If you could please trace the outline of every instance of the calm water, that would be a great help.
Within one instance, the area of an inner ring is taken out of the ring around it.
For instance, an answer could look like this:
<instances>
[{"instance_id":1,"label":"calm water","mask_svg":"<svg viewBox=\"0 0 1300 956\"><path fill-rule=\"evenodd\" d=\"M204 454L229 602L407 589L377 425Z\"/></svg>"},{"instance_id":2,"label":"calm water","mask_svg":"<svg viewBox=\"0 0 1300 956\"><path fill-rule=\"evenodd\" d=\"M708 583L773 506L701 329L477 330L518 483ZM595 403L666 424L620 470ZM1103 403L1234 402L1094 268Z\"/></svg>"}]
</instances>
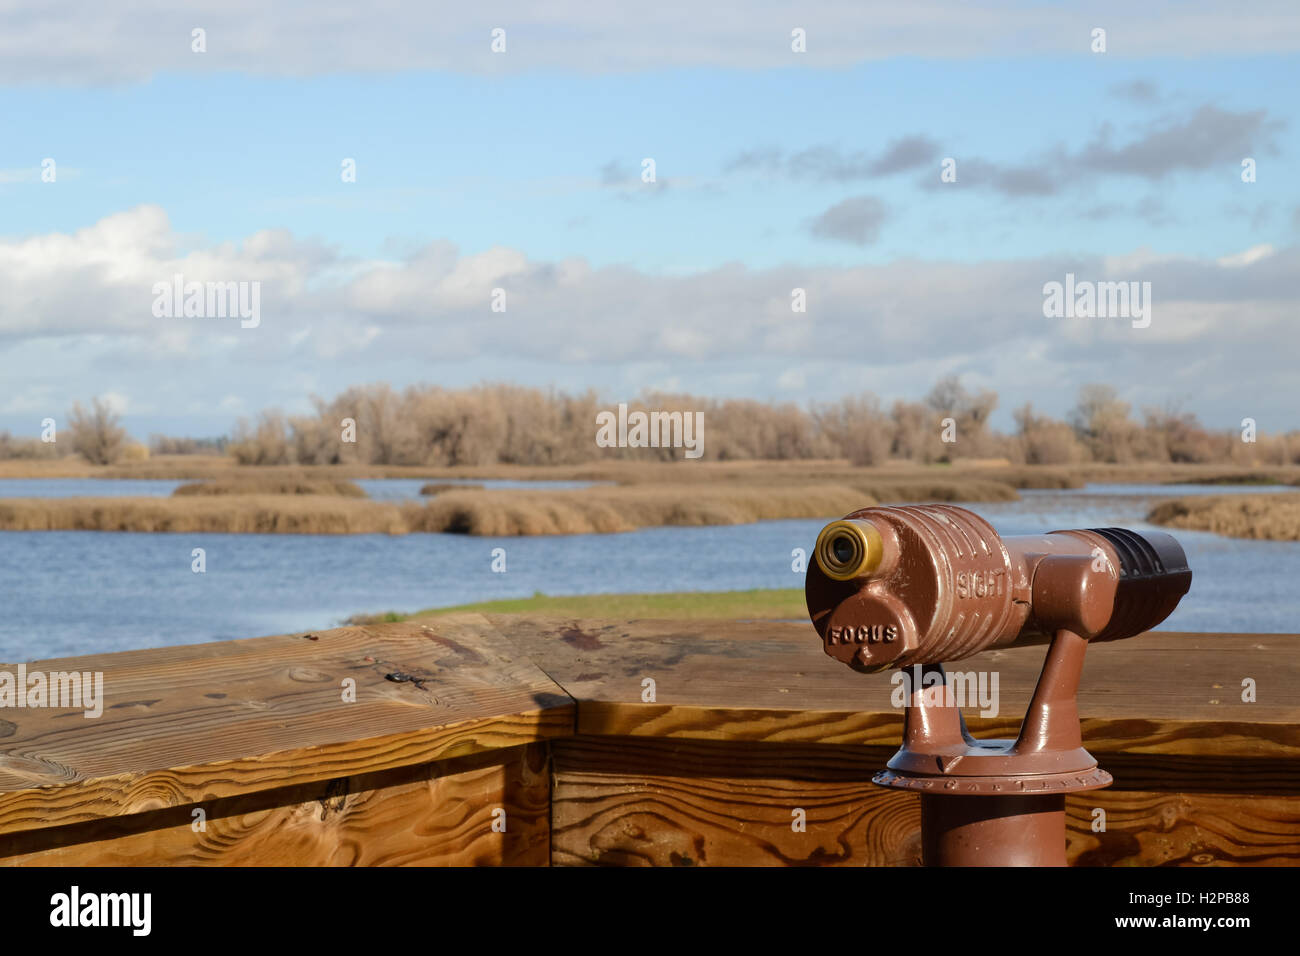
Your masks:
<instances>
[{"instance_id":1,"label":"calm water","mask_svg":"<svg viewBox=\"0 0 1300 956\"><path fill-rule=\"evenodd\" d=\"M477 486L490 489L526 488L531 489L573 489L590 487L597 484L613 484L608 482L553 480L463 479L363 479L355 481L372 499L390 501L415 500L427 501L428 497L419 495L420 488L426 484L447 484Z\"/></svg>"},{"instance_id":2,"label":"calm water","mask_svg":"<svg viewBox=\"0 0 1300 956\"><path fill-rule=\"evenodd\" d=\"M355 613L417 609L544 592L549 594L799 587L803 576L791 571L791 550L810 549L824 520L796 520L711 528L658 528L623 534L522 538L473 538L452 535L364 536L150 534L78 532L0 532L0 574L6 611L0 619L0 662L226 639L328 627ZM1202 533L1177 532L1195 574L1193 588L1165 629L1293 632L1298 629L1294 574L1300 543L1233 540ZM1004 534L1111 525L1150 528L1141 519L1154 499L1178 494L1268 490L1260 487L1094 486L1077 491L1028 491L1020 502L972 505ZM193 548L206 549L206 574L191 572ZM506 573L491 571L494 548L506 550Z\"/></svg>"},{"instance_id":3,"label":"calm water","mask_svg":"<svg viewBox=\"0 0 1300 956\"><path fill-rule=\"evenodd\" d=\"M158 497L171 495L175 488L184 482L170 480L126 480L59 478L51 479L24 479L0 478L0 498L122 497Z\"/></svg>"}]
</instances>

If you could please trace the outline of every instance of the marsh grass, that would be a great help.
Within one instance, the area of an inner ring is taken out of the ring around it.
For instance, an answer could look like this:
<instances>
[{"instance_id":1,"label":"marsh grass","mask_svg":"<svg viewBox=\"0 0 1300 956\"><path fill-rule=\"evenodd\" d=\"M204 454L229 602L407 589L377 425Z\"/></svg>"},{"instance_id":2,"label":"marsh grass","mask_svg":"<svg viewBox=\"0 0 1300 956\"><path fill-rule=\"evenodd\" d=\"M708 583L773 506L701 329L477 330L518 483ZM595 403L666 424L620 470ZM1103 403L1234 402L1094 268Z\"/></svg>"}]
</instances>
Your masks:
<instances>
[{"instance_id":1,"label":"marsh grass","mask_svg":"<svg viewBox=\"0 0 1300 956\"><path fill-rule=\"evenodd\" d=\"M231 478L198 482L179 486L172 493L174 497L237 495L321 495L351 498L367 498L365 491L353 482L342 478L242 475Z\"/></svg>"},{"instance_id":2,"label":"marsh grass","mask_svg":"<svg viewBox=\"0 0 1300 956\"><path fill-rule=\"evenodd\" d=\"M1164 482L1170 484L1223 485L1270 485L1284 483L1289 483L1284 480L1280 481L1276 473L1258 472L1240 472L1234 473L1214 474L1177 479Z\"/></svg>"},{"instance_id":3,"label":"marsh grass","mask_svg":"<svg viewBox=\"0 0 1300 956\"><path fill-rule=\"evenodd\" d=\"M434 496L448 492L478 489L485 487L481 484L461 483L431 482L423 485L418 492L422 496Z\"/></svg>"},{"instance_id":4,"label":"marsh grass","mask_svg":"<svg viewBox=\"0 0 1300 956\"><path fill-rule=\"evenodd\" d=\"M543 535L623 532L645 527L731 525L772 519L815 518L837 515L875 503L869 496L850 487L833 483L797 486L754 487L684 486L620 486L538 492L508 490L455 492L438 496L426 505L413 530L450 532L487 536Z\"/></svg>"},{"instance_id":5,"label":"marsh grass","mask_svg":"<svg viewBox=\"0 0 1300 956\"><path fill-rule=\"evenodd\" d=\"M1300 541L1300 493L1284 493L1248 494L1179 498L1157 504L1146 517L1149 522L1170 527L1209 532L1232 537L1261 540Z\"/></svg>"},{"instance_id":6,"label":"marsh grass","mask_svg":"<svg viewBox=\"0 0 1300 956\"><path fill-rule=\"evenodd\" d=\"M498 536L624 532L644 527L726 525L778 519L835 518L869 505L938 501L971 504L1017 500L1019 488L1071 488L1087 482L1136 482L1255 480L1295 482L1300 476L1298 469L1234 470L1218 466L1081 466L1069 469L992 462L979 465L855 467L843 461L641 463L616 461L600 465L439 469L386 466L237 466L218 456L185 455L101 468L64 460L73 477L160 478L200 477L208 480L163 499L0 499L0 530L93 530L331 534L437 532ZM439 491L425 502L370 502L352 480L360 478L428 478ZM437 481L453 477L606 481L584 489L486 489ZM57 461L0 462L0 476L49 477Z\"/></svg>"},{"instance_id":7,"label":"marsh grass","mask_svg":"<svg viewBox=\"0 0 1300 956\"><path fill-rule=\"evenodd\" d=\"M440 532L487 536L522 536L622 532L644 527L730 525L771 519L832 518L879 502L866 488L836 483L776 485L720 484L657 486L632 485L539 491L457 489L422 503L390 503L322 495L187 495L168 498L0 499L0 530L96 530L161 532L298 533L318 534ZM1008 486L991 483L976 490L1003 498L1016 493ZM927 490L956 496L959 488L940 485Z\"/></svg>"},{"instance_id":8,"label":"marsh grass","mask_svg":"<svg viewBox=\"0 0 1300 956\"><path fill-rule=\"evenodd\" d=\"M308 495L239 495L211 496L200 495L175 498L110 498L0 499L0 531L68 530L185 533L279 533L318 534L405 533L408 527L398 506L349 498Z\"/></svg>"}]
</instances>

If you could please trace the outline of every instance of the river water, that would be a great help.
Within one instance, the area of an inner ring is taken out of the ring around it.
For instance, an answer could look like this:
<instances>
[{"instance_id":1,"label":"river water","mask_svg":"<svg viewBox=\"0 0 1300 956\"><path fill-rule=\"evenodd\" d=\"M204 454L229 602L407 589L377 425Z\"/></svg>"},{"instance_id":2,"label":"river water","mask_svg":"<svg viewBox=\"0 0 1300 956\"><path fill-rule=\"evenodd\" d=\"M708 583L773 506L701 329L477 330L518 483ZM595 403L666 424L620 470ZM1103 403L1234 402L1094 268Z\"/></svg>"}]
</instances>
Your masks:
<instances>
[{"instance_id":1,"label":"river water","mask_svg":"<svg viewBox=\"0 0 1300 956\"><path fill-rule=\"evenodd\" d=\"M425 608L528 595L798 587L803 575L792 570L792 549L810 549L825 520L786 520L725 527L647 529L623 534L503 538L418 534L403 536L172 534L97 532L0 532L0 585L5 613L0 618L0 662L209 641L331 627L352 614ZM1295 570L1300 543L1239 540L1179 531L1195 576L1191 592L1162 628L1197 631L1297 632ZM1020 502L970 505L1006 535L1076 527L1118 526L1151 528L1141 520L1153 502L1170 496L1283 490L1269 487L1098 485L1072 491L1025 491ZM0 497L75 494L169 494L176 482L61 480L0 481ZM361 482L375 499L399 500L416 495L421 481ZM194 548L205 550L206 573L192 572ZM493 551L504 548L505 573L493 572Z\"/></svg>"}]
</instances>

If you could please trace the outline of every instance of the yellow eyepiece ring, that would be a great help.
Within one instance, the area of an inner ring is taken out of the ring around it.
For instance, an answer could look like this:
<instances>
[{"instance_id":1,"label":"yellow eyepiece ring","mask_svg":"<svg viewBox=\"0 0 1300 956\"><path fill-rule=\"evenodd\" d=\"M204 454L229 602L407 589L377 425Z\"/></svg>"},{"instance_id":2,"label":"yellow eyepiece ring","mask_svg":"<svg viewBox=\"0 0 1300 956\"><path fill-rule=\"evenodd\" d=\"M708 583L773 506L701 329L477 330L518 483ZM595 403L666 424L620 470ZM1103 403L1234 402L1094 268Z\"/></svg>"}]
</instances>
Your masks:
<instances>
[{"instance_id":1,"label":"yellow eyepiece ring","mask_svg":"<svg viewBox=\"0 0 1300 956\"><path fill-rule=\"evenodd\" d=\"M865 521L844 519L831 522L819 533L814 552L815 561L826 576L837 581L850 581L873 573L880 565L883 559L883 542L877 527Z\"/></svg>"}]
</instances>

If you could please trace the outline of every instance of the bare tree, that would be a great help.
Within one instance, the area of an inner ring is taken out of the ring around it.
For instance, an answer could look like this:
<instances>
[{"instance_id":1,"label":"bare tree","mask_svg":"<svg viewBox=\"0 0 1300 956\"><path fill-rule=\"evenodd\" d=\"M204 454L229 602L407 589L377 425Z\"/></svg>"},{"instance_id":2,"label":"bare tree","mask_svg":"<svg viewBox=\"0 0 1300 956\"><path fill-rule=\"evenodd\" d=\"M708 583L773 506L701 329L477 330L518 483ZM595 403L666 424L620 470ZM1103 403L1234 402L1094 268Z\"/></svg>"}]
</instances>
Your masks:
<instances>
[{"instance_id":1,"label":"bare tree","mask_svg":"<svg viewBox=\"0 0 1300 956\"><path fill-rule=\"evenodd\" d=\"M78 401L68 414L69 427L73 450L93 464L107 465L117 460L123 452L127 436L125 430L119 426L120 418L105 400L97 397L92 400L90 411L85 410Z\"/></svg>"},{"instance_id":2,"label":"bare tree","mask_svg":"<svg viewBox=\"0 0 1300 956\"><path fill-rule=\"evenodd\" d=\"M957 375L949 375L938 381L924 399L924 404L936 415L951 419L955 427L956 442L944 444L938 456L939 460L949 460L955 457L975 457L986 456L995 450L996 443L989 432L989 419L998 402L998 397L995 392L984 390L974 394L967 391Z\"/></svg>"},{"instance_id":3,"label":"bare tree","mask_svg":"<svg viewBox=\"0 0 1300 956\"><path fill-rule=\"evenodd\" d=\"M1112 385L1089 384L1081 387L1077 404L1070 414L1070 421L1079 439L1087 446L1093 461L1117 463L1131 462L1137 456L1135 446L1139 444L1138 426L1130 418L1130 405L1120 399Z\"/></svg>"},{"instance_id":4,"label":"bare tree","mask_svg":"<svg viewBox=\"0 0 1300 956\"><path fill-rule=\"evenodd\" d=\"M240 464L259 465L281 465L292 463L292 450L287 422L284 415L277 408L261 412L255 425L251 425L245 418L237 422L227 450Z\"/></svg>"},{"instance_id":5,"label":"bare tree","mask_svg":"<svg viewBox=\"0 0 1300 956\"><path fill-rule=\"evenodd\" d=\"M1035 414L1032 404L1027 403L1012 414L1018 428L1017 437L1021 456L1026 464L1038 464L1055 465L1073 463L1087 458L1087 450L1077 437L1074 428L1067 423Z\"/></svg>"}]
</instances>

